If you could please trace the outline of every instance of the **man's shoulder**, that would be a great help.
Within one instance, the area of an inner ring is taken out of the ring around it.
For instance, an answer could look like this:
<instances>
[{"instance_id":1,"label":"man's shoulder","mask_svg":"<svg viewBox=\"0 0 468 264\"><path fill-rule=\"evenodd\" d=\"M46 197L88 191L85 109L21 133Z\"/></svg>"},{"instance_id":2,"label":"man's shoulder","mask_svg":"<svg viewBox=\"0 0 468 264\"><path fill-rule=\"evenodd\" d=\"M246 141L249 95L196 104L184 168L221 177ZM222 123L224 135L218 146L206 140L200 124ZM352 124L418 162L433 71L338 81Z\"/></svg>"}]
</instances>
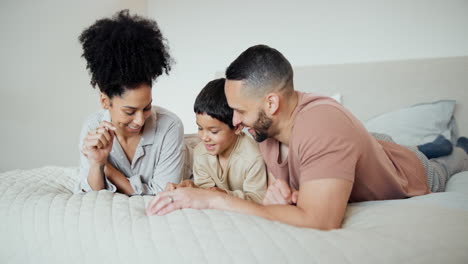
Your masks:
<instances>
[{"instance_id":1,"label":"man's shoulder","mask_svg":"<svg viewBox=\"0 0 468 264\"><path fill-rule=\"evenodd\" d=\"M329 117L329 116L342 115L347 116L348 112L343 106L335 102L328 101L327 99L323 101L319 101L313 102L302 107L298 112L295 119L295 123L302 121L302 119L307 118L312 118L316 117L318 118L326 116Z\"/></svg>"},{"instance_id":2,"label":"man's shoulder","mask_svg":"<svg viewBox=\"0 0 468 264\"><path fill-rule=\"evenodd\" d=\"M304 134L303 132L307 131L312 134L321 133L329 133L333 134L342 133L346 133L351 128L357 128L361 129L360 121L355 117L344 107L337 103L332 103L324 102L322 103L308 105L300 110L295 116L292 130L292 134Z\"/></svg>"},{"instance_id":3,"label":"man's shoulder","mask_svg":"<svg viewBox=\"0 0 468 264\"><path fill-rule=\"evenodd\" d=\"M355 118L352 114L339 104L317 104L308 108L304 108L302 112L297 115L292 129L290 146L290 150L298 148L302 151L315 153L315 150L321 149L324 150L331 149L331 146L348 146L352 145L361 148L359 145L368 135L367 131L357 118Z\"/></svg>"}]
</instances>

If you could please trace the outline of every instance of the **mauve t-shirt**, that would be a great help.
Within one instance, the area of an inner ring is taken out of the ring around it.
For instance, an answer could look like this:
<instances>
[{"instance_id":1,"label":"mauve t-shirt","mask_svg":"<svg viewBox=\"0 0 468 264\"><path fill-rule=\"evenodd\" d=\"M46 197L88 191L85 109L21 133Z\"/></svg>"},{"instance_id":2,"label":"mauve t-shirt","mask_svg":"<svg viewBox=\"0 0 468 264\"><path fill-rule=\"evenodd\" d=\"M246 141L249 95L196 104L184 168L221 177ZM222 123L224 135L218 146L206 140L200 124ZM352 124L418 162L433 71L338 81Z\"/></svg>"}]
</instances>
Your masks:
<instances>
[{"instance_id":1,"label":"mauve t-shirt","mask_svg":"<svg viewBox=\"0 0 468 264\"><path fill-rule=\"evenodd\" d=\"M290 139L287 159L280 162L280 143L271 137L260 144L260 149L267 165L268 172L276 178L286 180L294 189L299 189L302 182L318 179L335 178L347 180L354 183L349 201L353 202L373 200L400 199L430 193L426 179L425 169L416 155L411 150L394 143L377 140L369 134L360 121L341 105L331 98L308 93L296 92L298 96L298 104L293 114L294 122Z\"/></svg>"}]
</instances>

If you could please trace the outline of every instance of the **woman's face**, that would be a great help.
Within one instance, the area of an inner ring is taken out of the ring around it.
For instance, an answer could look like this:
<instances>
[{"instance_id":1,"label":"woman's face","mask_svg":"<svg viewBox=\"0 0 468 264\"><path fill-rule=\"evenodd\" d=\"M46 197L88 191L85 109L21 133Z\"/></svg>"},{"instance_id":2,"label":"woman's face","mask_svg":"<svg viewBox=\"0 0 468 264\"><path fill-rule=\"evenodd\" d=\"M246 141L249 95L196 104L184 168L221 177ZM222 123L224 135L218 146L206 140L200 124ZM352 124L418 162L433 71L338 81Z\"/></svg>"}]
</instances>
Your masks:
<instances>
[{"instance_id":1,"label":"woman's face","mask_svg":"<svg viewBox=\"0 0 468 264\"><path fill-rule=\"evenodd\" d=\"M146 84L140 84L137 88L131 89L126 89L124 93L120 96L114 96L111 100L105 95L101 95L103 106L104 108L109 110L112 124L117 128L116 133L126 137L131 137L140 134L147 119L151 114L152 93L151 87Z\"/></svg>"}]
</instances>

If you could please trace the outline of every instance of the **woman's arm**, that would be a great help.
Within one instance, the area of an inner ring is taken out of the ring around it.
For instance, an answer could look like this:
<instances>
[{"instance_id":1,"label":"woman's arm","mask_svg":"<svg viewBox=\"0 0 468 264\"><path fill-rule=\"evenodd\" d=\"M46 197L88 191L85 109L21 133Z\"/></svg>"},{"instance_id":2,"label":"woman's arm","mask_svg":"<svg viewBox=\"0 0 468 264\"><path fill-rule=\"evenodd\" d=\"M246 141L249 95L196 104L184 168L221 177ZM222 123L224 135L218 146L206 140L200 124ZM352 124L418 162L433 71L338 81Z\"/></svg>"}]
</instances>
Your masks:
<instances>
[{"instance_id":1,"label":"woman's arm","mask_svg":"<svg viewBox=\"0 0 468 264\"><path fill-rule=\"evenodd\" d=\"M134 194L155 194L164 190L168 182L177 183L181 182L185 159L185 146L183 136L183 126L180 120L176 119L169 127L163 135L162 147L157 155L159 158L157 162L154 166L152 178L147 183L143 182L140 175L134 175L129 178L130 184L134 191ZM155 162L154 160L146 162Z\"/></svg>"},{"instance_id":2,"label":"woman's arm","mask_svg":"<svg viewBox=\"0 0 468 264\"><path fill-rule=\"evenodd\" d=\"M113 166L113 165L108 162L107 162L104 168L104 173L105 175L109 180L111 182L117 187L117 191L124 194L129 195L130 195L134 194L134 190L129 181L127 177Z\"/></svg>"},{"instance_id":3,"label":"woman's arm","mask_svg":"<svg viewBox=\"0 0 468 264\"><path fill-rule=\"evenodd\" d=\"M105 165L100 164L96 163L91 163L89 169L87 180L88 183L92 190L97 191L97 190L101 190L106 188L104 178Z\"/></svg>"},{"instance_id":4,"label":"woman's arm","mask_svg":"<svg viewBox=\"0 0 468 264\"><path fill-rule=\"evenodd\" d=\"M89 129L87 125L84 126L82 130L80 142L81 152L80 161L81 159L80 172L81 178L80 191L102 190L106 188L106 184L104 170L107 159L112 147L115 127L110 123L103 120L97 129Z\"/></svg>"}]
</instances>

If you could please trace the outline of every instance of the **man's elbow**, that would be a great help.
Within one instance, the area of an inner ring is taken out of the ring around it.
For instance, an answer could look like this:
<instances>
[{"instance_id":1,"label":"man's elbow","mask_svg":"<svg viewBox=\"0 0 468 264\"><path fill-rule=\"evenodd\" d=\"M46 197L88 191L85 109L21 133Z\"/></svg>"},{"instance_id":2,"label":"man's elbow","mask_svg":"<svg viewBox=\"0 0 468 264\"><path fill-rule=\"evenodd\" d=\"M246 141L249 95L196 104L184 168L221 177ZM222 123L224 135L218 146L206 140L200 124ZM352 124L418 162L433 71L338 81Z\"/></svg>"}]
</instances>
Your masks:
<instances>
[{"instance_id":1,"label":"man's elbow","mask_svg":"<svg viewBox=\"0 0 468 264\"><path fill-rule=\"evenodd\" d=\"M320 225L315 229L318 229L324 231L328 231L336 229L341 229L341 225L331 224L322 224L324 225Z\"/></svg>"},{"instance_id":2,"label":"man's elbow","mask_svg":"<svg viewBox=\"0 0 468 264\"><path fill-rule=\"evenodd\" d=\"M324 231L327 231L335 229L341 229L342 225L342 219L339 220L335 219L324 218L306 217L307 220L304 227L316 229Z\"/></svg>"}]
</instances>

